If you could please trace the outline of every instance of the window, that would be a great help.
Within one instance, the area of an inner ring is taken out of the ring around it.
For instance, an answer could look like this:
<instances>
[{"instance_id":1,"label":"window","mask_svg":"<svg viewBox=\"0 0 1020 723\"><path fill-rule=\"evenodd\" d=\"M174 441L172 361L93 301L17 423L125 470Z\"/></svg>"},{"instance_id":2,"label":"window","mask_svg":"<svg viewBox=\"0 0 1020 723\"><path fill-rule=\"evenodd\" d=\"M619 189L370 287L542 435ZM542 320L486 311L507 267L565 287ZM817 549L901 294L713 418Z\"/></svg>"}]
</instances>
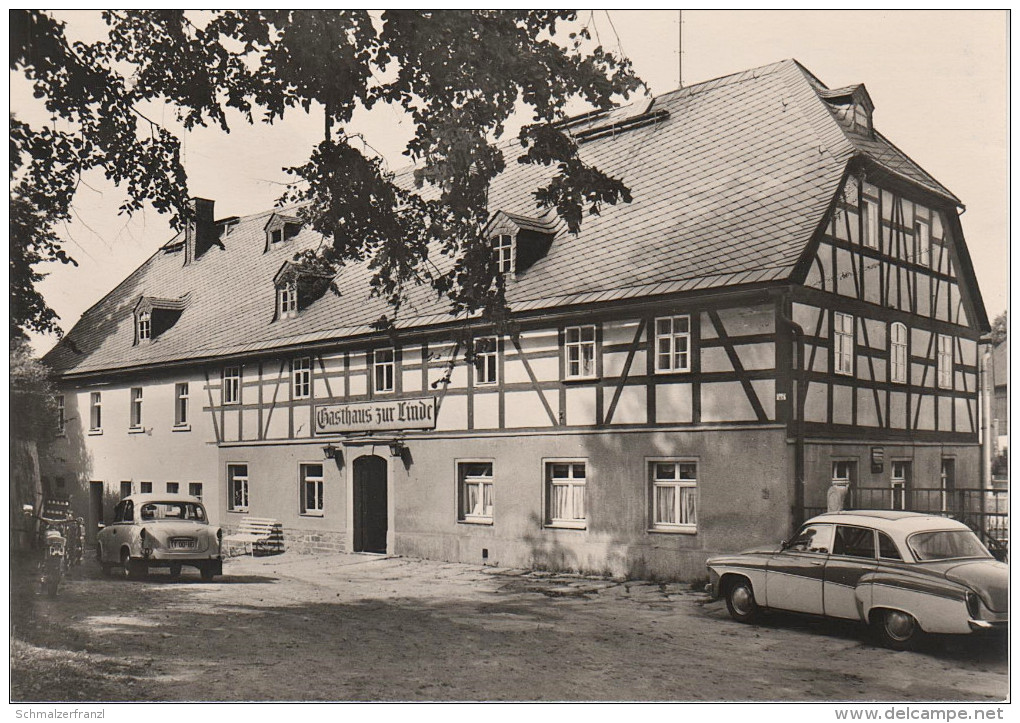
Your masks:
<instances>
[{"instance_id":1,"label":"window","mask_svg":"<svg viewBox=\"0 0 1020 723\"><path fill-rule=\"evenodd\" d=\"M311 395L311 364L310 357L296 358L292 363L293 387L293 399L308 399Z\"/></svg>"},{"instance_id":2,"label":"window","mask_svg":"<svg viewBox=\"0 0 1020 723\"><path fill-rule=\"evenodd\" d=\"M906 383L907 379L907 329L904 324L896 322L891 325L890 334L890 380L895 383Z\"/></svg>"},{"instance_id":3,"label":"window","mask_svg":"<svg viewBox=\"0 0 1020 723\"><path fill-rule=\"evenodd\" d=\"M854 343L855 337L853 316L839 312L834 312L834 356L835 374L852 375L854 367Z\"/></svg>"},{"instance_id":4,"label":"window","mask_svg":"<svg viewBox=\"0 0 1020 723\"><path fill-rule=\"evenodd\" d=\"M786 547L788 551L809 553L828 554L832 548L832 543L834 535L834 524L815 524L804 527Z\"/></svg>"},{"instance_id":5,"label":"window","mask_svg":"<svg viewBox=\"0 0 1020 723\"><path fill-rule=\"evenodd\" d=\"M690 319L688 315L655 319L656 345L656 372L690 372Z\"/></svg>"},{"instance_id":6,"label":"window","mask_svg":"<svg viewBox=\"0 0 1020 723\"><path fill-rule=\"evenodd\" d=\"M153 490L153 483L150 481L141 481L140 484L140 493L145 494L151 494Z\"/></svg>"},{"instance_id":7,"label":"window","mask_svg":"<svg viewBox=\"0 0 1020 723\"><path fill-rule=\"evenodd\" d=\"M236 366L232 366L223 368L222 387L222 404L235 404L239 403L240 393L240 367Z\"/></svg>"},{"instance_id":8,"label":"window","mask_svg":"<svg viewBox=\"0 0 1020 723\"><path fill-rule=\"evenodd\" d=\"M248 512L249 506L249 489L248 468L246 464L232 464L227 467L228 485L228 507L231 512Z\"/></svg>"},{"instance_id":9,"label":"window","mask_svg":"<svg viewBox=\"0 0 1020 723\"><path fill-rule=\"evenodd\" d=\"M882 532L878 532L879 548L879 557L887 559L898 560L902 560L902 557L892 539L886 534Z\"/></svg>"},{"instance_id":10,"label":"window","mask_svg":"<svg viewBox=\"0 0 1020 723\"><path fill-rule=\"evenodd\" d=\"M203 484L199 482L191 482L188 487L189 487L188 494L195 497L201 499L203 494Z\"/></svg>"},{"instance_id":11,"label":"window","mask_svg":"<svg viewBox=\"0 0 1020 723\"><path fill-rule=\"evenodd\" d=\"M178 494L180 488L178 482L166 482L166 492L169 494Z\"/></svg>"},{"instance_id":12,"label":"window","mask_svg":"<svg viewBox=\"0 0 1020 723\"><path fill-rule=\"evenodd\" d=\"M188 382L175 384L175 418L174 422L175 426L186 426L189 422L189 383Z\"/></svg>"},{"instance_id":13,"label":"window","mask_svg":"<svg viewBox=\"0 0 1020 723\"><path fill-rule=\"evenodd\" d=\"M863 210L864 244L869 247L874 248L878 248L879 233L880 225L879 208L877 203L873 201L865 199L862 209Z\"/></svg>"},{"instance_id":14,"label":"window","mask_svg":"<svg viewBox=\"0 0 1020 723\"><path fill-rule=\"evenodd\" d=\"M301 514L322 516L323 512L323 497L324 487L323 464L300 464L300 484Z\"/></svg>"},{"instance_id":15,"label":"window","mask_svg":"<svg viewBox=\"0 0 1020 723\"><path fill-rule=\"evenodd\" d=\"M584 528L586 524L585 495L586 479L586 463L581 461L564 461L560 462L548 462L546 466L547 490L547 523L552 526Z\"/></svg>"},{"instance_id":16,"label":"window","mask_svg":"<svg viewBox=\"0 0 1020 723\"><path fill-rule=\"evenodd\" d=\"M151 338L151 315L148 311L139 313L137 321L137 335L139 340L147 340Z\"/></svg>"},{"instance_id":17,"label":"window","mask_svg":"<svg viewBox=\"0 0 1020 723\"><path fill-rule=\"evenodd\" d=\"M270 231L270 242L273 244L281 243L284 239L284 235L283 228L278 228Z\"/></svg>"},{"instance_id":18,"label":"window","mask_svg":"<svg viewBox=\"0 0 1020 723\"><path fill-rule=\"evenodd\" d=\"M121 499L130 496L132 492L132 481L121 481L120 486L120 495Z\"/></svg>"},{"instance_id":19,"label":"window","mask_svg":"<svg viewBox=\"0 0 1020 723\"><path fill-rule=\"evenodd\" d=\"M697 463L687 461L654 461L649 464L651 481L652 525L653 529L666 530L695 531L697 522Z\"/></svg>"},{"instance_id":20,"label":"window","mask_svg":"<svg viewBox=\"0 0 1020 723\"><path fill-rule=\"evenodd\" d=\"M592 378L597 375L596 366L596 328L593 324L584 326L566 327L565 332L566 379L574 379Z\"/></svg>"},{"instance_id":21,"label":"window","mask_svg":"<svg viewBox=\"0 0 1020 723\"><path fill-rule=\"evenodd\" d=\"M868 132L870 129L868 110L860 103L854 103L853 108L853 114L854 124L857 129L863 132Z\"/></svg>"},{"instance_id":22,"label":"window","mask_svg":"<svg viewBox=\"0 0 1020 723\"><path fill-rule=\"evenodd\" d=\"M142 388L136 387L131 389L130 427L134 430L142 427Z\"/></svg>"},{"instance_id":23,"label":"window","mask_svg":"<svg viewBox=\"0 0 1020 723\"><path fill-rule=\"evenodd\" d=\"M928 222L923 220L916 220L914 226L914 262L922 265L927 266L931 263L931 243L930 226Z\"/></svg>"},{"instance_id":24,"label":"window","mask_svg":"<svg viewBox=\"0 0 1020 723\"><path fill-rule=\"evenodd\" d=\"M873 559L875 558L875 546L874 533L873 529L842 525L837 525L832 554Z\"/></svg>"},{"instance_id":25,"label":"window","mask_svg":"<svg viewBox=\"0 0 1020 723\"><path fill-rule=\"evenodd\" d=\"M891 509L896 510L903 510L907 509L906 500L906 496L909 486L911 467L910 461L897 461L895 460L891 462Z\"/></svg>"},{"instance_id":26,"label":"window","mask_svg":"<svg viewBox=\"0 0 1020 723\"><path fill-rule=\"evenodd\" d=\"M388 349L378 349L374 351L373 356L374 392L392 392L394 389L394 350L390 348Z\"/></svg>"},{"instance_id":27,"label":"window","mask_svg":"<svg viewBox=\"0 0 1020 723\"><path fill-rule=\"evenodd\" d=\"M284 283L277 288L278 311L278 318L290 318L296 316L298 308L298 299L296 282L290 281Z\"/></svg>"},{"instance_id":28,"label":"window","mask_svg":"<svg viewBox=\"0 0 1020 723\"><path fill-rule=\"evenodd\" d=\"M66 422L65 411L65 399L64 395L59 395L56 397L57 415L57 430L56 432L58 436L63 436L65 433Z\"/></svg>"},{"instance_id":29,"label":"window","mask_svg":"<svg viewBox=\"0 0 1020 723\"><path fill-rule=\"evenodd\" d=\"M940 334L938 337L937 372L938 385L940 388L951 389L953 386L953 337Z\"/></svg>"},{"instance_id":30,"label":"window","mask_svg":"<svg viewBox=\"0 0 1020 723\"><path fill-rule=\"evenodd\" d=\"M475 338L474 345L475 384L495 384L498 380L498 342L496 337Z\"/></svg>"},{"instance_id":31,"label":"window","mask_svg":"<svg viewBox=\"0 0 1020 723\"><path fill-rule=\"evenodd\" d=\"M514 245L512 235L503 234L494 238L492 244L494 261L497 272L501 274L512 273L514 269Z\"/></svg>"},{"instance_id":32,"label":"window","mask_svg":"<svg viewBox=\"0 0 1020 723\"><path fill-rule=\"evenodd\" d=\"M123 500L116 505L114 512L114 522L131 522L134 520L133 509L133 503L127 500Z\"/></svg>"},{"instance_id":33,"label":"window","mask_svg":"<svg viewBox=\"0 0 1020 723\"><path fill-rule=\"evenodd\" d=\"M90 396L90 431L100 431L102 428L102 417L101 392L92 392Z\"/></svg>"},{"instance_id":34,"label":"window","mask_svg":"<svg viewBox=\"0 0 1020 723\"><path fill-rule=\"evenodd\" d=\"M458 474L460 482L460 512L459 519L463 521L486 524L491 524L493 519L493 462L464 462L458 463Z\"/></svg>"}]
</instances>

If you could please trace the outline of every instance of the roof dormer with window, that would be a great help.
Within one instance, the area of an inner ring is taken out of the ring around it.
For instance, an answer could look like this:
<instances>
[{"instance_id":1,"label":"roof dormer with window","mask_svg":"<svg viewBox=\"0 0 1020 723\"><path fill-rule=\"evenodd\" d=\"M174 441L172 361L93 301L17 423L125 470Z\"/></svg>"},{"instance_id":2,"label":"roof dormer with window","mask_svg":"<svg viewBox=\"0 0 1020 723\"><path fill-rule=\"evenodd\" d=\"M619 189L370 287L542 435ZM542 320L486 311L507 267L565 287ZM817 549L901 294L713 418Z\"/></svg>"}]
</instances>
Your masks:
<instances>
[{"instance_id":1,"label":"roof dormer with window","mask_svg":"<svg viewBox=\"0 0 1020 723\"><path fill-rule=\"evenodd\" d=\"M828 105L835 116L844 126L853 131L870 137L874 137L873 115L874 105L867 90L863 84L858 84L836 89L825 89L819 90L819 94Z\"/></svg>"},{"instance_id":2,"label":"roof dormer with window","mask_svg":"<svg viewBox=\"0 0 1020 723\"><path fill-rule=\"evenodd\" d=\"M298 313L323 295L333 281L331 276L302 269L298 264L288 261L283 264L273 279L275 294L275 306L274 321L296 317Z\"/></svg>"},{"instance_id":3,"label":"roof dormer with window","mask_svg":"<svg viewBox=\"0 0 1020 723\"><path fill-rule=\"evenodd\" d=\"M169 329L174 326L187 306L191 294L187 294L176 299L141 296L133 311L135 334L135 344L153 341Z\"/></svg>"},{"instance_id":4,"label":"roof dormer with window","mask_svg":"<svg viewBox=\"0 0 1020 723\"><path fill-rule=\"evenodd\" d=\"M266 239L264 251L268 251L280 247L300 232L301 228L301 220L295 216L278 213L273 213L270 217L265 226Z\"/></svg>"},{"instance_id":5,"label":"roof dormer with window","mask_svg":"<svg viewBox=\"0 0 1020 723\"><path fill-rule=\"evenodd\" d=\"M494 265L496 272L510 279L526 270L547 253L558 230L556 219L545 217L535 218L507 212L502 210L495 213L486 228L485 233L490 240Z\"/></svg>"}]
</instances>

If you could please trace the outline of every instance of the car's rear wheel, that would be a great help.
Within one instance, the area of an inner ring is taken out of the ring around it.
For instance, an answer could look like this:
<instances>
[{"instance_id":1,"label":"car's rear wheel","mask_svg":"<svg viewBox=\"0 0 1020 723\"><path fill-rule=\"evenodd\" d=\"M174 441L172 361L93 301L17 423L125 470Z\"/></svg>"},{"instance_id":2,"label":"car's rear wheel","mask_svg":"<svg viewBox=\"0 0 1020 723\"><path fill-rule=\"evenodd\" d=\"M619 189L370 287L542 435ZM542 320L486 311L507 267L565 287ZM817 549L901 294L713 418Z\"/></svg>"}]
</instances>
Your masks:
<instances>
[{"instance_id":1,"label":"car's rear wheel","mask_svg":"<svg viewBox=\"0 0 1020 723\"><path fill-rule=\"evenodd\" d=\"M182 570L182 565L178 563L179 564L171 564L169 570L170 577L173 579L177 579L180 578Z\"/></svg>"},{"instance_id":2,"label":"car's rear wheel","mask_svg":"<svg viewBox=\"0 0 1020 723\"><path fill-rule=\"evenodd\" d=\"M896 610L886 610L879 615L877 621L877 631L882 642L887 647L897 650L907 650L913 647L921 636L922 632L915 618L907 613Z\"/></svg>"},{"instance_id":3,"label":"car's rear wheel","mask_svg":"<svg viewBox=\"0 0 1020 723\"><path fill-rule=\"evenodd\" d=\"M757 604L751 584L746 578L737 578L727 584L725 597L728 611L733 619L743 623L752 623L760 617L760 609Z\"/></svg>"}]
</instances>

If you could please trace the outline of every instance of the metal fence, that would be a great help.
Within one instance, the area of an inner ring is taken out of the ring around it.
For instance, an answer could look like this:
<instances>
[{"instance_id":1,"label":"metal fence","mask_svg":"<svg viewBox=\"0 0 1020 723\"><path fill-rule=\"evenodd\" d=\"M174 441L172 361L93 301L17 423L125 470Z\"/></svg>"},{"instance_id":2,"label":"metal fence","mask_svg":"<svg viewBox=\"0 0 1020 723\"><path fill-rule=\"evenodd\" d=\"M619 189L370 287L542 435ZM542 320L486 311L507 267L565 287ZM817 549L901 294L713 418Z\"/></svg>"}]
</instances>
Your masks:
<instances>
[{"instance_id":1,"label":"metal fence","mask_svg":"<svg viewBox=\"0 0 1020 723\"><path fill-rule=\"evenodd\" d=\"M963 522L976 531L993 552L1006 549L1009 535L1009 494L1007 489L910 489L887 487L875 488L851 486L845 504L846 509L872 509L903 510L943 515ZM805 518L826 512L824 508L805 508Z\"/></svg>"}]
</instances>

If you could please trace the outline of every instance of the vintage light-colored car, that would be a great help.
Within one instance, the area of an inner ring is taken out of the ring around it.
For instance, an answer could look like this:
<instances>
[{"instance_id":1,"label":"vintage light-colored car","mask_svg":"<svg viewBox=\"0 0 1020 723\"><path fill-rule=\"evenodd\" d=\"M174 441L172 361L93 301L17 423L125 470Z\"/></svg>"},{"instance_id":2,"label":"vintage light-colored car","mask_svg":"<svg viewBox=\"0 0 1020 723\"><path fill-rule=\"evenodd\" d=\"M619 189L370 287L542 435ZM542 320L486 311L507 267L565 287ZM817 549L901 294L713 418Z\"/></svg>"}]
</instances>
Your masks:
<instances>
[{"instance_id":1,"label":"vintage light-colored car","mask_svg":"<svg viewBox=\"0 0 1020 723\"><path fill-rule=\"evenodd\" d=\"M792 539L778 548L753 550L708 559L709 591L716 597L724 597L731 617L742 622L753 622L763 609L791 611L859 621L873 625L886 645L900 650L912 646L922 633L970 633L1008 624L1008 565L995 560L968 526L945 517L898 511L853 511L820 515L806 522Z\"/></svg>"},{"instance_id":2,"label":"vintage light-colored car","mask_svg":"<svg viewBox=\"0 0 1020 723\"><path fill-rule=\"evenodd\" d=\"M142 577L150 568L167 567L173 577L179 575L183 564L197 568L205 581L222 574L222 529L210 524L203 504L198 498L179 494L134 494L123 499L116 505L113 523L99 530L97 542L97 557L104 572L108 575L119 569L127 577Z\"/></svg>"}]
</instances>

